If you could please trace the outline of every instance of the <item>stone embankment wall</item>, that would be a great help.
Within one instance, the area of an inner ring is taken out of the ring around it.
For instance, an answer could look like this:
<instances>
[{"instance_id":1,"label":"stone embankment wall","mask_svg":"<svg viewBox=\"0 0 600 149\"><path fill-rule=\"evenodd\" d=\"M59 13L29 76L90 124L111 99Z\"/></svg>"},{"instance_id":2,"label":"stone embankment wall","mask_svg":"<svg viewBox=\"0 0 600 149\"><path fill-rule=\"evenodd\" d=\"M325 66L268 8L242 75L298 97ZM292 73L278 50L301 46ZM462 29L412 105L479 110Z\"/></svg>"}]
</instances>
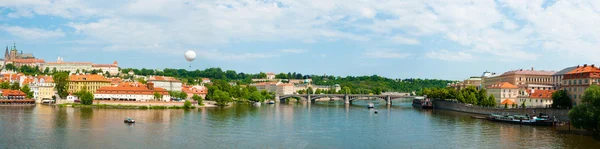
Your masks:
<instances>
[{"instance_id":1,"label":"stone embankment wall","mask_svg":"<svg viewBox=\"0 0 600 149\"><path fill-rule=\"evenodd\" d=\"M535 114L543 113L551 117L555 116L557 118L561 121L568 121L568 110L564 109L560 109L538 108L529 108L521 109L513 108L515 109L494 108L474 106L469 106L465 104L451 101L438 100L434 100L433 104L435 109L440 109L449 110L468 113L488 115L492 113L498 113L521 114Z\"/></svg>"}]
</instances>

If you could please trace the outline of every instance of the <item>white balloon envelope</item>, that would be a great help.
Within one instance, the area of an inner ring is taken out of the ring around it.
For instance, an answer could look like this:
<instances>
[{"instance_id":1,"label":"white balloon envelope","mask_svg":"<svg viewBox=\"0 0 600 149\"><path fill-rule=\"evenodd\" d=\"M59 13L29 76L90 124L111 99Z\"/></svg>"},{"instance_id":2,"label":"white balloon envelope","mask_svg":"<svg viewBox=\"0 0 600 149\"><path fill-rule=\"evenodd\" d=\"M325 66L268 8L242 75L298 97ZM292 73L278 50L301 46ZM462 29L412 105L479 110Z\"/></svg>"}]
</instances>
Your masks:
<instances>
[{"instance_id":1,"label":"white balloon envelope","mask_svg":"<svg viewBox=\"0 0 600 149\"><path fill-rule=\"evenodd\" d=\"M185 52L185 56L184 54L186 60L190 62L195 60L196 58L196 53L194 51L188 50L189 51Z\"/></svg>"}]
</instances>

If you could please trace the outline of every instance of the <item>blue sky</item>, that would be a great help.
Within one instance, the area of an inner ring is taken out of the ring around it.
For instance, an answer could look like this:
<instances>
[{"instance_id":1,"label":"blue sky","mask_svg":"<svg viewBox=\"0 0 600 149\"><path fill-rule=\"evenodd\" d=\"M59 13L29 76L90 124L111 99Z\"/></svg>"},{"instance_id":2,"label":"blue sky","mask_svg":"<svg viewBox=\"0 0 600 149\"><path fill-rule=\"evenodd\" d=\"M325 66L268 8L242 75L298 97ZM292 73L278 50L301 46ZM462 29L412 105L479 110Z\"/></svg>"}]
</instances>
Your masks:
<instances>
[{"instance_id":1,"label":"blue sky","mask_svg":"<svg viewBox=\"0 0 600 149\"><path fill-rule=\"evenodd\" d=\"M600 1L552 1L538 0L490 1L486 0L466 1L412 1L404 2L395 0L371 2L360 0L263 0L259 1L245 0L195 1L185 0L120 0L94 1L72 0L0 0L0 45L12 45L15 41L18 49L32 53L48 62L60 56L66 61L90 61L96 63L111 63L116 59L122 67L147 68L187 68L189 64L183 57L185 50L197 51L198 59L191 64L193 69L216 67L244 72L299 72L304 74L361 75L379 75L394 78L420 78L459 79L480 75L483 71L502 72L515 69L559 70L569 66L598 63L600 52Z\"/></svg>"}]
</instances>

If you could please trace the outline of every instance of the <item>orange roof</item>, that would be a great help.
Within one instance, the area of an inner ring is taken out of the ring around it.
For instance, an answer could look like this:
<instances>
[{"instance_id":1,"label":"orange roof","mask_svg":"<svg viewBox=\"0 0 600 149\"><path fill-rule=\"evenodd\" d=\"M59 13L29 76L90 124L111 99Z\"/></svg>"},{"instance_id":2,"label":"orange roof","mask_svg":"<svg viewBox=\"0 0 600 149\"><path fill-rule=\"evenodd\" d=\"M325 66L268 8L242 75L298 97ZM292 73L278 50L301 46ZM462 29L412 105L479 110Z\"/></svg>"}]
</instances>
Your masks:
<instances>
[{"instance_id":1,"label":"orange roof","mask_svg":"<svg viewBox=\"0 0 600 149\"><path fill-rule=\"evenodd\" d=\"M292 84L287 83L283 83L278 85L276 86L295 86Z\"/></svg>"},{"instance_id":2,"label":"orange roof","mask_svg":"<svg viewBox=\"0 0 600 149\"><path fill-rule=\"evenodd\" d=\"M17 63L44 63L46 62L42 59L14 59L16 60L12 60L12 62Z\"/></svg>"},{"instance_id":3,"label":"orange roof","mask_svg":"<svg viewBox=\"0 0 600 149\"><path fill-rule=\"evenodd\" d=\"M532 90L528 90L526 91L529 95L529 98L545 98L547 99L552 98L552 93L556 92L556 90L533 90L533 94L532 92L531 94Z\"/></svg>"},{"instance_id":4,"label":"orange roof","mask_svg":"<svg viewBox=\"0 0 600 149\"><path fill-rule=\"evenodd\" d=\"M168 95L168 91L162 88L158 87L154 87L152 90L147 87L149 86L139 83L125 83L120 85L114 86L108 86L102 87L96 90L96 94L125 94L146 95L150 95L155 93L156 92L160 93L162 95Z\"/></svg>"},{"instance_id":5,"label":"orange roof","mask_svg":"<svg viewBox=\"0 0 600 149\"><path fill-rule=\"evenodd\" d=\"M569 72L566 74L570 74L585 73L592 72L596 73L600 72L600 68L596 67L593 65L587 65L587 64L583 66L576 66L578 67Z\"/></svg>"},{"instance_id":6,"label":"orange roof","mask_svg":"<svg viewBox=\"0 0 600 149\"><path fill-rule=\"evenodd\" d=\"M148 81L160 81L175 82L180 82L180 81L172 77L158 76L152 76L148 78Z\"/></svg>"},{"instance_id":7,"label":"orange roof","mask_svg":"<svg viewBox=\"0 0 600 149\"><path fill-rule=\"evenodd\" d=\"M18 90L2 89L2 96L25 96L27 95L23 92L19 90Z\"/></svg>"},{"instance_id":8,"label":"orange roof","mask_svg":"<svg viewBox=\"0 0 600 149\"><path fill-rule=\"evenodd\" d=\"M87 75L70 75L70 77L69 78L71 82L110 82L112 81L108 79L101 75L94 74L91 74Z\"/></svg>"},{"instance_id":9,"label":"orange roof","mask_svg":"<svg viewBox=\"0 0 600 149\"><path fill-rule=\"evenodd\" d=\"M501 104L501 105L505 105L506 104L511 105L515 103L515 102L509 99L506 99L502 101Z\"/></svg>"},{"instance_id":10,"label":"orange roof","mask_svg":"<svg viewBox=\"0 0 600 149\"><path fill-rule=\"evenodd\" d=\"M500 82L502 83L492 85L487 87L489 89L518 89L518 87L510 83L506 82Z\"/></svg>"},{"instance_id":11,"label":"orange roof","mask_svg":"<svg viewBox=\"0 0 600 149\"><path fill-rule=\"evenodd\" d=\"M42 75L37 77L38 79L39 80L44 79L45 83L52 83L53 81L53 80L52 76L51 76Z\"/></svg>"}]
</instances>

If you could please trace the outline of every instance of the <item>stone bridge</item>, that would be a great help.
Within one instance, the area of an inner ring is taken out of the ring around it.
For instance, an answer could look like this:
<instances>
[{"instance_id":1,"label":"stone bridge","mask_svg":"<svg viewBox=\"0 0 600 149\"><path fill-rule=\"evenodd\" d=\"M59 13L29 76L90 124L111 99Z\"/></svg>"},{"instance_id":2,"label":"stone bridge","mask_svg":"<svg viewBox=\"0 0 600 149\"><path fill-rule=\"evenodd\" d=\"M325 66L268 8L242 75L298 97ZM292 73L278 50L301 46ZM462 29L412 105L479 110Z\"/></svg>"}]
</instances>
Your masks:
<instances>
[{"instance_id":1,"label":"stone bridge","mask_svg":"<svg viewBox=\"0 0 600 149\"><path fill-rule=\"evenodd\" d=\"M283 96L277 95L275 96L275 100L281 102L281 101L285 101L285 99L292 98L300 98L302 101L313 102L317 99L322 98L336 98L343 99L346 104L350 104L354 100L361 100L380 99L385 100L387 105L391 105L391 101L397 99L414 98L419 96L394 95L380 95L358 94L295 94L293 95L281 95Z\"/></svg>"}]
</instances>

